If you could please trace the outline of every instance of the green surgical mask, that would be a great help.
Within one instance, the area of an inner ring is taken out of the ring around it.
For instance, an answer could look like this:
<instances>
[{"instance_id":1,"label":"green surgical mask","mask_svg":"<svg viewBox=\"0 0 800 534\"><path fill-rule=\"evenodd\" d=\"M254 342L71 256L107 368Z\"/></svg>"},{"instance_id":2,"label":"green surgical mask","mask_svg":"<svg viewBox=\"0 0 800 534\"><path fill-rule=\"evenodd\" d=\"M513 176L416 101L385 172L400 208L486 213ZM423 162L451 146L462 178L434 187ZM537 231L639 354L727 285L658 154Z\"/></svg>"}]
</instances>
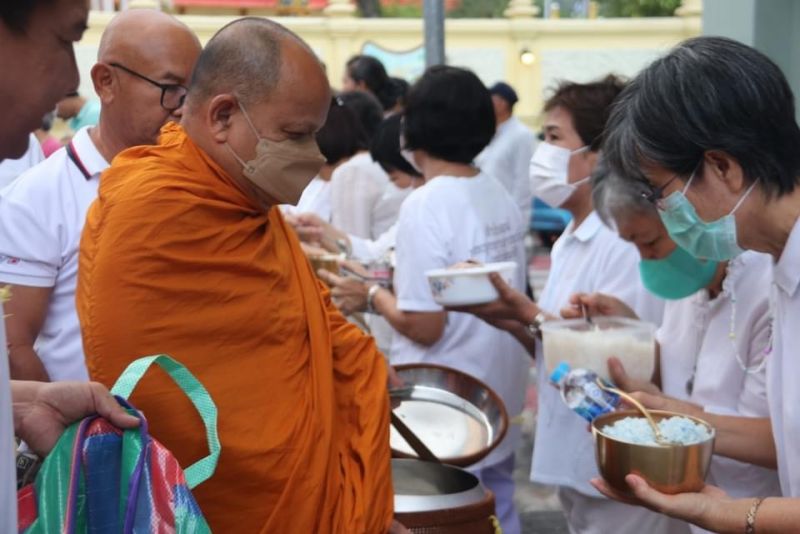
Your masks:
<instances>
[{"instance_id":1,"label":"green surgical mask","mask_svg":"<svg viewBox=\"0 0 800 534\"><path fill-rule=\"evenodd\" d=\"M641 279L645 287L652 293L664 299L676 300L687 297L708 286L714 276L718 265L717 261L698 259L679 246L677 246L671 254L664 258L656 260L641 260L639 266Z\"/></svg>"}]
</instances>

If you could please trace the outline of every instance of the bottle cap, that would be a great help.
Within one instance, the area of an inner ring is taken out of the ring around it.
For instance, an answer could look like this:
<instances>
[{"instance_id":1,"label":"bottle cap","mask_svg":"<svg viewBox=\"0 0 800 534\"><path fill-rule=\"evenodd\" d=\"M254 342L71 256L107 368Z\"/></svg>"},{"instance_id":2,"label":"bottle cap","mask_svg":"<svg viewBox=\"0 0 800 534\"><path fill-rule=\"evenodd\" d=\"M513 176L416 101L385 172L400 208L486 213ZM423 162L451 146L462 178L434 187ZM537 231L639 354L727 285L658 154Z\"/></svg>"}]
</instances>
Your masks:
<instances>
[{"instance_id":1,"label":"bottle cap","mask_svg":"<svg viewBox=\"0 0 800 534\"><path fill-rule=\"evenodd\" d=\"M569 373L570 369L570 365L566 362L562 362L555 367L550 377L550 381L557 384L565 376Z\"/></svg>"}]
</instances>

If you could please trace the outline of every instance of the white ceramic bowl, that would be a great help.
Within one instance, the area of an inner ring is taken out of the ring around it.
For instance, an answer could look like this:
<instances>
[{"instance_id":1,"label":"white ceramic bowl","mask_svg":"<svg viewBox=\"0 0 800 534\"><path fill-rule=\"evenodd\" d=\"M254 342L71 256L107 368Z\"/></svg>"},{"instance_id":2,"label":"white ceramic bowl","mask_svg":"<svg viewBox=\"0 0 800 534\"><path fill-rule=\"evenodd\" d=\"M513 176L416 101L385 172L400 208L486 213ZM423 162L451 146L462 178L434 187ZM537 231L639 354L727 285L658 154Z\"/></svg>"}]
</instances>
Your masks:
<instances>
[{"instance_id":1,"label":"white ceramic bowl","mask_svg":"<svg viewBox=\"0 0 800 534\"><path fill-rule=\"evenodd\" d=\"M485 264L473 267L440 269L425 272L435 301L442 306L456 306L482 304L496 300L499 296L491 282L488 275L494 272L498 272L507 283L512 284L514 273L517 267L516 262L501 262Z\"/></svg>"}]
</instances>

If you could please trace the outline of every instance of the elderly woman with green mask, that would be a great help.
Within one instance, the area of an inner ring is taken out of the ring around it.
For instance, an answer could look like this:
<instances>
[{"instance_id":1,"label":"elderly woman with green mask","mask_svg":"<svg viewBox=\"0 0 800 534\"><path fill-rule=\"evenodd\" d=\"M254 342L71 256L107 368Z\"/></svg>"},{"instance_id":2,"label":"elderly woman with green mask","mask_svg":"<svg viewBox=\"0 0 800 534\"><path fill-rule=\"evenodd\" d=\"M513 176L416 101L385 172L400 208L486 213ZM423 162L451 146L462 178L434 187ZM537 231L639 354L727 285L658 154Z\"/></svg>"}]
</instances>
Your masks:
<instances>
[{"instance_id":1,"label":"elderly woman with green mask","mask_svg":"<svg viewBox=\"0 0 800 534\"><path fill-rule=\"evenodd\" d=\"M633 390L644 390L664 397L664 402L681 401L673 406L707 420L719 429L716 453L710 469L709 482L720 487L733 497L780 495L780 486L773 462L753 455L728 429L758 429L767 425L769 413L765 380L765 361L771 347L771 316L769 308L770 274L770 256L749 251L729 261L720 262L696 258L675 244L661 220L655 206L647 199L651 189L641 182L625 181L603 171L594 177L593 199L595 207L606 224L616 229L622 238L635 244L640 252L640 274L646 289L667 300L663 322L658 331L660 375L657 386L631 382L617 359L610 362L611 374L622 388ZM633 315L623 303L609 295L575 295L571 301L575 307L564 311L564 316L577 315L581 304L588 306L590 314ZM704 532L698 527L691 527L696 532Z\"/></svg>"}]
</instances>

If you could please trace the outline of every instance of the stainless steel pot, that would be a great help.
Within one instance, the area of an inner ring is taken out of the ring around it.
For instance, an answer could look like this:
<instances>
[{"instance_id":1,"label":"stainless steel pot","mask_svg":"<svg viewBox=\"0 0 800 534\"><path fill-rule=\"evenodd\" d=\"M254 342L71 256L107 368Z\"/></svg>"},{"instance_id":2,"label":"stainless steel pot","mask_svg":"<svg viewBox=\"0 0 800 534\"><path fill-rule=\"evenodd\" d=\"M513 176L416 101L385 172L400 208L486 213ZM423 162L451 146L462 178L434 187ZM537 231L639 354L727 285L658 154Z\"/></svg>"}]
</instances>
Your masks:
<instances>
[{"instance_id":1,"label":"stainless steel pot","mask_svg":"<svg viewBox=\"0 0 800 534\"><path fill-rule=\"evenodd\" d=\"M393 478L395 513L404 513L425 512L457 508L478 503L486 498L486 491L477 478L472 474L457 467L411 459L392 459L392 474Z\"/></svg>"}]
</instances>

